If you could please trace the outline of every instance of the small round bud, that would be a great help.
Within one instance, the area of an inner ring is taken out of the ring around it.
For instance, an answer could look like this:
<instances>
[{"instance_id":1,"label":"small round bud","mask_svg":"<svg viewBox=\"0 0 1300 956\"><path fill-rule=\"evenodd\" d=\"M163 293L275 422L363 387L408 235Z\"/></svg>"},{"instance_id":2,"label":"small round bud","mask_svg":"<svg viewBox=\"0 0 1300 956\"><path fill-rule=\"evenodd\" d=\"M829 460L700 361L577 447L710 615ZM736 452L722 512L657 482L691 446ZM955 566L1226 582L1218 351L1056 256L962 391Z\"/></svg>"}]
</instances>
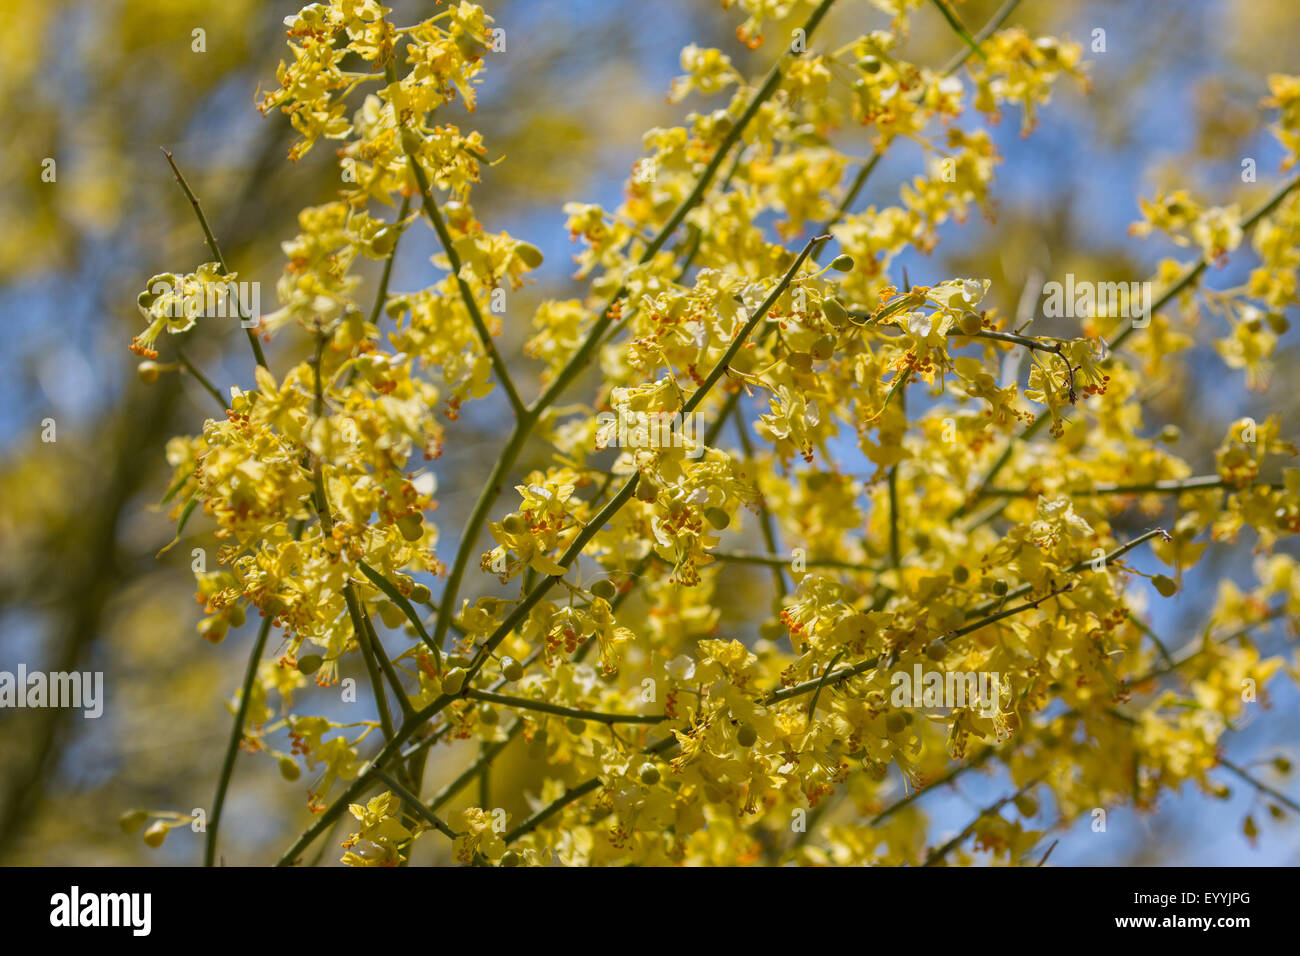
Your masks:
<instances>
[{"instance_id":1,"label":"small round bud","mask_svg":"<svg viewBox=\"0 0 1300 956\"><path fill-rule=\"evenodd\" d=\"M409 597L411 601L417 604L423 604L431 601L431 591L425 584L415 584L410 590Z\"/></svg>"},{"instance_id":2,"label":"small round bud","mask_svg":"<svg viewBox=\"0 0 1300 956\"><path fill-rule=\"evenodd\" d=\"M853 257L847 254L842 254L835 257L830 264L831 268L837 271L846 273L852 270L855 264Z\"/></svg>"},{"instance_id":3,"label":"small round bud","mask_svg":"<svg viewBox=\"0 0 1300 956\"><path fill-rule=\"evenodd\" d=\"M370 241L370 248L376 255L386 256L392 252L396 246L401 231L393 226L385 226L378 229Z\"/></svg>"},{"instance_id":4,"label":"small round bud","mask_svg":"<svg viewBox=\"0 0 1300 956\"><path fill-rule=\"evenodd\" d=\"M407 621L402 611L390 601L383 600L378 602L377 609L382 622L389 629L395 629L403 626Z\"/></svg>"},{"instance_id":5,"label":"small round bud","mask_svg":"<svg viewBox=\"0 0 1300 956\"><path fill-rule=\"evenodd\" d=\"M1037 814L1039 807L1037 800L1027 793L1021 793L1014 798L1014 803L1017 809L1022 816L1028 818L1035 816Z\"/></svg>"},{"instance_id":6,"label":"small round bud","mask_svg":"<svg viewBox=\"0 0 1300 956\"><path fill-rule=\"evenodd\" d=\"M939 641L935 641L926 646L925 653L928 658L935 661L941 661L947 656L948 652L946 645Z\"/></svg>"},{"instance_id":7,"label":"small round bud","mask_svg":"<svg viewBox=\"0 0 1300 956\"><path fill-rule=\"evenodd\" d=\"M968 336L973 336L981 331L983 325L983 321L980 315L972 311L967 310L963 312L958 321L958 325L962 333Z\"/></svg>"},{"instance_id":8,"label":"small round bud","mask_svg":"<svg viewBox=\"0 0 1300 956\"><path fill-rule=\"evenodd\" d=\"M868 74L873 75L880 72L882 64L879 58L873 55L866 55L858 61L859 68Z\"/></svg>"},{"instance_id":9,"label":"small round bud","mask_svg":"<svg viewBox=\"0 0 1300 956\"><path fill-rule=\"evenodd\" d=\"M802 374L806 374L811 371L813 360L811 354L800 352L788 353L786 357L787 364L795 371Z\"/></svg>"},{"instance_id":10,"label":"small round bud","mask_svg":"<svg viewBox=\"0 0 1300 956\"><path fill-rule=\"evenodd\" d=\"M494 726L499 722L500 716L498 711L493 707L487 704L483 704L478 709L478 716L481 723L488 726Z\"/></svg>"},{"instance_id":11,"label":"small round bud","mask_svg":"<svg viewBox=\"0 0 1300 956\"><path fill-rule=\"evenodd\" d=\"M301 770L296 761L291 756L281 756L278 760L278 768L281 775L285 780L291 782L296 780L300 777Z\"/></svg>"},{"instance_id":12,"label":"small round bud","mask_svg":"<svg viewBox=\"0 0 1300 956\"><path fill-rule=\"evenodd\" d=\"M503 867L519 867L522 863L522 858L519 852L512 849L506 851L500 859L499 865Z\"/></svg>"},{"instance_id":13,"label":"small round bud","mask_svg":"<svg viewBox=\"0 0 1300 956\"><path fill-rule=\"evenodd\" d=\"M156 821L144 832L143 839L146 844L152 848L156 848L162 845L169 831L169 827L162 821Z\"/></svg>"},{"instance_id":14,"label":"small round bud","mask_svg":"<svg viewBox=\"0 0 1300 956\"><path fill-rule=\"evenodd\" d=\"M828 360L833 355L834 347L834 340L829 336L822 336L814 342L810 349L810 355L815 360L821 361Z\"/></svg>"},{"instance_id":15,"label":"small round bud","mask_svg":"<svg viewBox=\"0 0 1300 956\"><path fill-rule=\"evenodd\" d=\"M1178 590L1177 585L1174 580L1165 575L1156 575L1151 579L1153 585L1157 591L1162 597L1169 598L1173 596Z\"/></svg>"},{"instance_id":16,"label":"small round bud","mask_svg":"<svg viewBox=\"0 0 1300 956\"><path fill-rule=\"evenodd\" d=\"M580 718L574 717L570 717L566 719L566 728L572 733L576 735L580 735L586 730L586 722Z\"/></svg>"},{"instance_id":17,"label":"small round bud","mask_svg":"<svg viewBox=\"0 0 1300 956\"><path fill-rule=\"evenodd\" d=\"M1159 436L1160 441L1167 444L1173 444L1179 441L1182 435L1181 430L1178 426L1170 424L1163 427Z\"/></svg>"},{"instance_id":18,"label":"small round bud","mask_svg":"<svg viewBox=\"0 0 1300 956\"><path fill-rule=\"evenodd\" d=\"M453 667L444 673L441 681L443 694L451 696L459 694L464 686L467 673L463 667Z\"/></svg>"},{"instance_id":19,"label":"small round bud","mask_svg":"<svg viewBox=\"0 0 1300 956\"><path fill-rule=\"evenodd\" d=\"M1004 596L1008 593L1008 585L1006 581L1002 580L995 580L991 586L991 591L994 595L999 597Z\"/></svg>"},{"instance_id":20,"label":"small round bud","mask_svg":"<svg viewBox=\"0 0 1300 956\"><path fill-rule=\"evenodd\" d=\"M891 712L886 717L886 729L889 734L894 735L901 733L907 727L907 722L904 714L897 712Z\"/></svg>"},{"instance_id":21,"label":"small round bud","mask_svg":"<svg viewBox=\"0 0 1300 956\"><path fill-rule=\"evenodd\" d=\"M731 520L726 511L718 507L709 507L704 510L704 518L715 530L725 530L729 525Z\"/></svg>"},{"instance_id":22,"label":"small round bud","mask_svg":"<svg viewBox=\"0 0 1300 956\"><path fill-rule=\"evenodd\" d=\"M539 268L543 261L543 256L540 250L534 245L524 242L518 242L515 247L515 253L523 264L529 269L534 269Z\"/></svg>"},{"instance_id":23,"label":"small round bud","mask_svg":"<svg viewBox=\"0 0 1300 956\"><path fill-rule=\"evenodd\" d=\"M612 582L607 579L603 579L596 582L591 586L590 590L593 596L609 601L613 599L616 593L616 588Z\"/></svg>"},{"instance_id":24,"label":"small round bud","mask_svg":"<svg viewBox=\"0 0 1300 956\"><path fill-rule=\"evenodd\" d=\"M642 784L648 786L652 786L660 782L661 776L660 771L651 763L646 763L641 768L639 772L639 778Z\"/></svg>"},{"instance_id":25,"label":"small round bud","mask_svg":"<svg viewBox=\"0 0 1300 956\"><path fill-rule=\"evenodd\" d=\"M739 746L747 749L753 746L757 739L757 733L754 727L748 724L742 724L737 731L737 742Z\"/></svg>"},{"instance_id":26,"label":"small round bud","mask_svg":"<svg viewBox=\"0 0 1300 956\"><path fill-rule=\"evenodd\" d=\"M836 298L827 298L822 302L823 315L832 326L838 329L844 328L848 324L849 318L847 311Z\"/></svg>"},{"instance_id":27,"label":"small round bud","mask_svg":"<svg viewBox=\"0 0 1300 956\"><path fill-rule=\"evenodd\" d=\"M299 672L305 675L310 675L318 671L323 664L323 657L318 654L308 654L299 658L297 662L297 668Z\"/></svg>"},{"instance_id":28,"label":"small round bud","mask_svg":"<svg viewBox=\"0 0 1300 956\"><path fill-rule=\"evenodd\" d=\"M161 369L157 362L146 360L139 363L137 367L137 373L141 381L147 384L153 384L157 382L160 376Z\"/></svg>"},{"instance_id":29,"label":"small round bud","mask_svg":"<svg viewBox=\"0 0 1300 956\"><path fill-rule=\"evenodd\" d=\"M518 535L524 533L527 529L527 524L521 516L514 514L506 516L502 522L502 528L505 533L511 535Z\"/></svg>"},{"instance_id":30,"label":"small round bud","mask_svg":"<svg viewBox=\"0 0 1300 956\"><path fill-rule=\"evenodd\" d=\"M970 573L965 565L958 565L953 568L952 575L953 581L959 585L964 584L969 580Z\"/></svg>"},{"instance_id":31,"label":"small round bud","mask_svg":"<svg viewBox=\"0 0 1300 956\"><path fill-rule=\"evenodd\" d=\"M411 513L397 519L396 524L404 539L410 542L419 541L423 535L423 516L419 513Z\"/></svg>"},{"instance_id":32,"label":"small round bud","mask_svg":"<svg viewBox=\"0 0 1300 956\"><path fill-rule=\"evenodd\" d=\"M1266 320L1273 332L1279 335L1286 333L1290 327L1288 319L1280 313L1271 312L1266 315Z\"/></svg>"},{"instance_id":33,"label":"small round bud","mask_svg":"<svg viewBox=\"0 0 1300 956\"><path fill-rule=\"evenodd\" d=\"M524 669L521 663L511 656L502 656L500 663L502 676L508 681L512 682L520 680L524 674Z\"/></svg>"}]
</instances>

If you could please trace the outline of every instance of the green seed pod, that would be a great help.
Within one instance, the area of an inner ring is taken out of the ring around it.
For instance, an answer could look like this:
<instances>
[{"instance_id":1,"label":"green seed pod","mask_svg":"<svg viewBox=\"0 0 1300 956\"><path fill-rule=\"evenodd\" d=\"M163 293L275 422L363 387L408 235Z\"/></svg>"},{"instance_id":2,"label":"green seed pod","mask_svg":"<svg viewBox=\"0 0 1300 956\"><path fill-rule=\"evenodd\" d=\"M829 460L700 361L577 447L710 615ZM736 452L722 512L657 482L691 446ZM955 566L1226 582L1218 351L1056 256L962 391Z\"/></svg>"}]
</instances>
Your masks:
<instances>
[{"instance_id":1,"label":"green seed pod","mask_svg":"<svg viewBox=\"0 0 1300 956\"><path fill-rule=\"evenodd\" d=\"M246 620L246 612L243 606L237 604L231 606L227 613L227 617L232 627L237 628L242 627Z\"/></svg>"},{"instance_id":2,"label":"green seed pod","mask_svg":"<svg viewBox=\"0 0 1300 956\"><path fill-rule=\"evenodd\" d=\"M467 674L464 668L460 667L453 667L444 673L442 680L442 693L450 696L454 696L460 693L463 688Z\"/></svg>"},{"instance_id":3,"label":"green seed pod","mask_svg":"<svg viewBox=\"0 0 1300 956\"><path fill-rule=\"evenodd\" d=\"M1177 592L1178 588L1175 581L1165 575L1155 575L1151 580L1158 593L1163 597L1168 598L1172 597Z\"/></svg>"},{"instance_id":4,"label":"green seed pod","mask_svg":"<svg viewBox=\"0 0 1300 956\"><path fill-rule=\"evenodd\" d=\"M617 589L613 583L607 579L603 579L594 583L590 589L593 596L609 601L615 597Z\"/></svg>"},{"instance_id":5,"label":"green seed pod","mask_svg":"<svg viewBox=\"0 0 1300 956\"><path fill-rule=\"evenodd\" d=\"M833 355L834 349L834 340L829 336L822 336L814 342L810 349L810 355L814 360L823 361L828 360Z\"/></svg>"},{"instance_id":6,"label":"green seed pod","mask_svg":"<svg viewBox=\"0 0 1300 956\"><path fill-rule=\"evenodd\" d=\"M512 682L520 680L524 675L524 669L521 663L511 656L502 656L500 663L502 676L508 681Z\"/></svg>"},{"instance_id":7,"label":"green seed pod","mask_svg":"<svg viewBox=\"0 0 1300 956\"><path fill-rule=\"evenodd\" d=\"M383 600L378 602L377 609L381 620L387 629L397 629L407 622L405 615L396 605L389 601Z\"/></svg>"},{"instance_id":8,"label":"green seed pod","mask_svg":"<svg viewBox=\"0 0 1300 956\"><path fill-rule=\"evenodd\" d=\"M301 770L296 761L291 756L281 756L278 760L278 766L280 774L286 780L291 782L296 780L300 777Z\"/></svg>"},{"instance_id":9,"label":"green seed pod","mask_svg":"<svg viewBox=\"0 0 1300 956\"><path fill-rule=\"evenodd\" d=\"M170 828L162 821L155 821L145 832L143 836L144 842L152 848L156 848L162 845Z\"/></svg>"},{"instance_id":10,"label":"green seed pod","mask_svg":"<svg viewBox=\"0 0 1300 956\"><path fill-rule=\"evenodd\" d=\"M524 533L527 529L527 524L521 516L514 514L506 516L502 522L502 528L505 533L509 535L518 535Z\"/></svg>"},{"instance_id":11,"label":"green seed pod","mask_svg":"<svg viewBox=\"0 0 1300 956\"><path fill-rule=\"evenodd\" d=\"M1017 809L1023 817L1030 818L1037 814L1039 807L1037 800L1027 793L1021 793L1014 798L1014 803Z\"/></svg>"},{"instance_id":12,"label":"green seed pod","mask_svg":"<svg viewBox=\"0 0 1300 956\"><path fill-rule=\"evenodd\" d=\"M297 662L297 667L300 673L306 675L310 675L319 670L323 663L323 659L321 655L317 654L308 654L299 658Z\"/></svg>"},{"instance_id":13,"label":"green seed pod","mask_svg":"<svg viewBox=\"0 0 1300 956\"><path fill-rule=\"evenodd\" d=\"M904 714L897 712L891 712L886 717L886 728L888 733L892 735L901 733L907 727L907 722Z\"/></svg>"},{"instance_id":14,"label":"green seed pod","mask_svg":"<svg viewBox=\"0 0 1300 956\"><path fill-rule=\"evenodd\" d=\"M725 530L729 525L731 520L726 511L718 507L709 507L704 510L704 516L706 521L716 530Z\"/></svg>"},{"instance_id":15,"label":"green seed pod","mask_svg":"<svg viewBox=\"0 0 1300 956\"><path fill-rule=\"evenodd\" d=\"M879 73L881 69L882 64L879 58L873 55L867 55L858 60L858 67L866 73L872 75Z\"/></svg>"},{"instance_id":16,"label":"green seed pod","mask_svg":"<svg viewBox=\"0 0 1300 956\"><path fill-rule=\"evenodd\" d=\"M848 312L836 298L827 298L822 302L823 315L832 326L838 329L844 328L849 322Z\"/></svg>"},{"instance_id":17,"label":"green seed pod","mask_svg":"<svg viewBox=\"0 0 1300 956\"><path fill-rule=\"evenodd\" d=\"M431 600L431 594L430 590L426 585L420 584L415 584L410 590L409 597L412 602L416 604L425 604Z\"/></svg>"},{"instance_id":18,"label":"green seed pod","mask_svg":"<svg viewBox=\"0 0 1300 956\"><path fill-rule=\"evenodd\" d=\"M530 270L538 268L543 263L543 256L540 250L534 245L524 242L518 242L515 247L515 253L523 264Z\"/></svg>"},{"instance_id":19,"label":"green seed pod","mask_svg":"<svg viewBox=\"0 0 1300 956\"><path fill-rule=\"evenodd\" d=\"M498 711L493 707L487 704L483 704L478 709L478 716L481 723L488 726L495 726L499 721L500 717Z\"/></svg>"},{"instance_id":20,"label":"green seed pod","mask_svg":"<svg viewBox=\"0 0 1300 956\"><path fill-rule=\"evenodd\" d=\"M639 778L642 783L647 786L653 786L660 782L661 776L660 771L651 763L646 763L641 768L639 772Z\"/></svg>"},{"instance_id":21,"label":"green seed pod","mask_svg":"<svg viewBox=\"0 0 1300 956\"><path fill-rule=\"evenodd\" d=\"M995 580L991 586L991 592L996 596L1000 597L1006 595L1008 592L1008 585L1006 581L1002 580Z\"/></svg>"},{"instance_id":22,"label":"green seed pod","mask_svg":"<svg viewBox=\"0 0 1300 956\"><path fill-rule=\"evenodd\" d=\"M388 256L396 246L400 231L397 227L390 226L383 226L375 233L370 243L371 250L378 256Z\"/></svg>"},{"instance_id":23,"label":"green seed pod","mask_svg":"<svg viewBox=\"0 0 1300 956\"><path fill-rule=\"evenodd\" d=\"M928 644L925 651L927 657L932 660L941 661L947 656L948 652L946 645L938 641Z\"/></svg>"},{"instance_id":24,"label":"green seed pod","mask_svg":"<svg viewBox=\"0 0 1300 956\"><path fill-rule=\"evenodd\" d=\"M139 363L137 367L137 373L140 380L146 384L153 384L157 382L160 376L161 369L157 362L147 360Z\"/></svg>"},{"instance_id":25,"label":"green seed pod","mask_svg":"<svg viewBox=\"0 0 1300 956\"><path fill-rule=\"evenodd\" d=\"M742 724L737 731L737 742L740 747L748 749L753 746L757 739L757 732L750 724Z\"/></svg>"},{"instance_id":26,"label":"green seed pod","mask_svg":"<svg viewBox=\"0 0 1300 956\"><path fill-rule=\"evenodd\" d=\"M837 271L846 273L852 270L855 264L853 257L846 254L842 254L834 258L829 266Z\"/></svg>"},{"instance_id":27,"label":"green seed pod","mask_svg":"<svg viewBox=\"0 0 1300 956\"><path fill-rule=\"evenodd\" d=\"M419 541L423 535L423 516L419 513L411 513L397 519L396 524L404 539L410 542Z\"/></svg>"},{"instance_id":28,"label":"green seed pod","mask_svg":"<svg viewBox=\"0 0 1300 956\"><path fill-rule=\"evenodd\" d=\"M958 565L953 568L952 575L953 581L958 584L965 584L969 579L970 573L965 565Z\"/></svg>"},{"instance_id":29,"label":"green seed pod","mask_svg":"<svg viewBox=\"0 0 1300 956\"><path fill-rule=\"evenodd\" d=\"M498 864L503 867L519 867L522 863L522 858L519 852L514 850L507 850L502 856Z\"/></svg>"}]
</instances>

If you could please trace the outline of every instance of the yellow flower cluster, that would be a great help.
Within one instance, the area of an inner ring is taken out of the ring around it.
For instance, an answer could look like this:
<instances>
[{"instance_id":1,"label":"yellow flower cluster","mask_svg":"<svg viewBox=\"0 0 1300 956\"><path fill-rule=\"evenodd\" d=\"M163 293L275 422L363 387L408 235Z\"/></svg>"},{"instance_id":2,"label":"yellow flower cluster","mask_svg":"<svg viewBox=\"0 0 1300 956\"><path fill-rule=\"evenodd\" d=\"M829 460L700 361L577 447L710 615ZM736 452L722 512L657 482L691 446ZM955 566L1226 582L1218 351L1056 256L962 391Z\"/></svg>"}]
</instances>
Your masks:
<instances>
[{"instance_id":1,"label":"yellow flower cluster","mask_svg":"<svg viewBox=\"0 0 1300 956\"><path fill-rule=\"evenodd\" d=\"M891 264L905 249L932 250L941 224L988 205L997 157L986 128L958 126L969 105L993 118L1018 108L1028 130L1060 77L1083 78L1078 44L1008 28L987 35L967 74L931 71L894 56L918 0L879 3L896 21L831 53L782 50L767 84L751 86L721 51L687 47L673 97L730 95L726 104L645 136L645 156L616 211L577 201L564 207L590 297L542 303L525 354L541 362L542 396L525 404L495 343L490 301L541 264L536 247L478 223L470 205L483 139L430 118L458 102L468 111L491 47L490 16L466 1L400 29L374 0L330 0L288 18L291 57L262 107L284 109L303 138L293 155L332 137L354 182L338 201L304 210L262 337L306 335L315 354L278 377L265 367L198 436L169 445L178 513L199 506L225 542L219 570L199 576L206 635L219 640L248 606L283 632L275 666L252 670L238 718L244 744L319 772L308 793L320 820L284 856L291 863L349 807L360 829L344 844L349 865L398 865L424 833L443 832L461 864L906 863L1024 858L1048 830L1117 803L1144 805L1191 780L1208 789L1223 737L1282 663L1256 646L1250 629L1297 613L1292 560L1261 557L1260 587L1247 595L1225 585L1198 653L1175 661L1143 622L1141 543L1174 570L1152 582L1167 597L1207 546L1255 527L1262 548L1300 529L1300 470L1263 484L1293 448L1273 421L1239 423L1207 475L1144 435L1143 382L1190 339L1158 313L1169 304L1229 314L1235 333L1218 347L1229 365L1257 372L1275 345L1276 325L1258 318L1294 303L1300 200L1288 197L1253 217L1238 204L1202 208L1181 191L1143 203L1144 225L1202 253L1200 264L1165 264L1149 329L1097 311L1073 339L1028 338L983 303L991 283L962 276L928 286L899 284ZM462 403L494 393L509 401L515 421L453 555L435 554L433 460ZM457 738L478 740L485 760L524 752L545 770L528 788L533 815L514 819L487 805L437 816L452 794L424 803L424 754ZM1016 791L970 827L973 843L938 849L918 801L897 802L891 767L913 788L981 766L1002 768ZM866 168L835 146L837 129L864 123L879 154L900 136L920 143L928 158L893 206L853 211ZM364 662L379 720L346 725L291 711L278 724L268 694L289 703L302 675L328 686L349 656ZM442 280L409 293L380 288L363 304L358 259L391 260L402 232L423 218L439 238ZM895 678L923 670L1000 677L993 705L898 706ZM744 41L802 22L807 42L834 0L742 0ZM1262 263L1244 289L1212 294L1194 281L1249 234ZM677 421L684 440L617 448L599 413ZM737 562L768 566L774 600L723 623ZM147 295L144 346L189 326ZM510 482L521 448L532 437L548 441L555 462ZM1132 536L1126 508L1164 515L1173 496L1179 506L1169 531ZM1293 80L1273 78L1284 143L1298 135ZM557 402L592 362L601 380L588 405ZM876 471L848 474L835 461L847 435ZM1001 374L1009 348L1031 356L1023 383ZM810 809L851 807L818 831ZM758 556L727 549L744 534L766 546ZM780 237L818 236L786 249L761 224L777 220ZM473 587L508 586L511 596L465 597ZM340 69L350 53L375 69L366 75ZM229 281L205 265L185 283ZM383 77L350 115L349 95ZM842 250L824 266L817 261L831 235ZM401 208L394 218L371 216L373 204ZM370 733L383 740L366 761L360 755ZM496 543L474 561L481 530ZM929 396L909 408L908 386ZM438 603L429 585L447 571Z\"/></svg>"}]
</instances>

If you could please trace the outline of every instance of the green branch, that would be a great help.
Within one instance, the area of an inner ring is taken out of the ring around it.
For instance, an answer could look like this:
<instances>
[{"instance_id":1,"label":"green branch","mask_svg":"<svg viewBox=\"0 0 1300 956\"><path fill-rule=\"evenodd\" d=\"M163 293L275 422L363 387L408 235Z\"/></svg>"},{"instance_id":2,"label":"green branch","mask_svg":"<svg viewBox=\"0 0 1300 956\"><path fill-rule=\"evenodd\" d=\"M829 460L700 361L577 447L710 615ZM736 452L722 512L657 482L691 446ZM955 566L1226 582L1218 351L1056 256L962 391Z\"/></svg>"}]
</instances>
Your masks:
<instances>
[{"instance_id":1,"label":"green branch","mask_svg":"<svg viewBox=\"0 0 1300 956\"><path fill-rule=\"evenodd\" d=\"M229 271L223 255L204 214L199 200L178 168L171 151L163 148L163 152L174 174L175 179L191 204L205 237L206 242L222 276L228 275ZM267 368L267 362L260 342L254 329L244 328L245 332L258 365ZM245 318L242 305L236 292L235 296L237 312L242 321Z\"/></svg>"},{"instance_id":2,"label":"green branch","mask_svg":"<svg viewBox=\"0 0 1300 956\"><path fill-rule=\"evenodd\" d=\"M237 706L214 798L205 836L204 866L213 866L215 862L218 832L227 792L232 775L235 761L243 736L249 702L260 662L273 620L272 616L268 615L263 618L248 659L239 702Z\"/></svg>"}]
</instances>

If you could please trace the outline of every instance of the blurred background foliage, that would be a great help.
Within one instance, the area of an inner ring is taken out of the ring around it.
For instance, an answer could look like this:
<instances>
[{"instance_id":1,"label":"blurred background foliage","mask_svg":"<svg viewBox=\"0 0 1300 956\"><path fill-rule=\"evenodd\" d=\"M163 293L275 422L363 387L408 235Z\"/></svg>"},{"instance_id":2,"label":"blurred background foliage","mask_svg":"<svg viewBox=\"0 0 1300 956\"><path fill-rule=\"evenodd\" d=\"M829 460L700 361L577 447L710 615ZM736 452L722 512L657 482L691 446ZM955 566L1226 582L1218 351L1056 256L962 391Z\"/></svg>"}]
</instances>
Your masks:
<instances>
[{"instance_id":1,"label":"blurred background foliage","mask_svg":"<svg viewBox=\"0 0 1300 956\"><path fill-rule=\"evenodd\" d=\"M281 0L0 0L0 160L0 308L7 345L0 353L0 669L103 670L108 704L98 721L64 709L0 711L0 862L12 864L197 863L202 837L179 828L158 851L119 831L118 814L134 806L187 812L209 804L231 718L222 703L233 695L256 621L215 647L198 637L190 549L215 545L198 520L176 549L155 556L175 530L155 505L166 488L165 439L200 429L211 399L175 374L145 386L125 345L141 326L134 297L153 273L188 270L211 257L158 147L174 150L240 279L261 281L267 311L298 209L335 197L339 170L325 147L290 165L288 120L253 109L258 88L273 83L284 42L282 19L299 5ZM903 260L914 283L975 274L993 279L992 303L1014 314L1026 285L1071 271L1109 281L1144 275L1172 248L1127 237L1139 196L1181 185L1206 202L1251 201L1277 176L1279 156L1259 106L1270 71L1299 72L1300 12L1293 0L1023 0L1010 22L1087 42L1095 28L1106 29L1108 52L1093 55L1091 95L1063 88L1029 139L1020 138L1018 117L1000 127L996 218L946 226L934 255ZM507 55L493 58L471 126L482 131L492 160L474 197L480 220L537 244L548 257L538 284L513 297L501 345L526 396L538 365L517 358L537 301L577 295L561 204L571 199L615 205L648 127L676 125L699 100L671 107L664 97L685 43L722 47L751 78L766 67L772 50L747 51L733 36L741 17L712 0L492 0L487 10L507 32ZM1115 810L1108 834L1066 833L1052 863L1277 863L1297 860L1297 828L1272 826L1258 847L1239 832L1256 793L1238 786L1225 804L1192 792L1168 797L1150 816ZM1180 425L1178 452L1206 472L1230 420L1281 414L1284 435L1294 437L1300 396L1283 386L1296 374L1296 330L1279 346L1274 388L1264 395L1246 393L1212 353L1202 350L1154 400L1152 429ZM271 862L306 823L305 780L284 782L269 758L241 756L222 832L225 862ZM499 393L461 416L440 462L437 522L449 549L501 441ZM1250 539L1237 548L1216 547L1177 599L1153 608L1155 625L1177 644L1197 635L1219 578L1249 581ZM201 323L187 350L218 386L252 383L243 336ZM1269 719L1241 731L1241 753L1267 757L1294 747L1298 701L1276 698ZM767 601L764 569L731 566L720 589L724 629ZM959 47L951 31L928 5L915 15L907 59L938 66ZM920 152L899 143L877 170L857 208L896 201L898 185L920 168ZM819 37L834 46L889 20L866 0L842 0ZM499 761L493 788L512 814L539 782L521 740L516 758ZM428 235L402 243L392 287L413 289L432 282ZM983 802L977 780L926 805L941 823ZM474 756L467 742L439 750L430 764L431 787L454 776ZM967 0L956 8L972 29L990 18L998 0ZM1215 286L1240 282L1250 258L1246 250L1208 280ZM864 156L871 150L867 130L844 129L845 148ZM393 20L410 23L433 5L394 2ZM1257 159L1260 186L1243 185L1238 170L1244 156ZM536 447L519 461L519 474L546 463ZM1062 325L1039 320L1037 334L1074 334ZM57 442L40 441L44 419L56 420ZM44 159L57 161L57 181L41 181ZM337 859L337 836L325 846L324 863ZM195 52L194 29L204 30L204 52Z\"/></svg>"}]
</instances>

